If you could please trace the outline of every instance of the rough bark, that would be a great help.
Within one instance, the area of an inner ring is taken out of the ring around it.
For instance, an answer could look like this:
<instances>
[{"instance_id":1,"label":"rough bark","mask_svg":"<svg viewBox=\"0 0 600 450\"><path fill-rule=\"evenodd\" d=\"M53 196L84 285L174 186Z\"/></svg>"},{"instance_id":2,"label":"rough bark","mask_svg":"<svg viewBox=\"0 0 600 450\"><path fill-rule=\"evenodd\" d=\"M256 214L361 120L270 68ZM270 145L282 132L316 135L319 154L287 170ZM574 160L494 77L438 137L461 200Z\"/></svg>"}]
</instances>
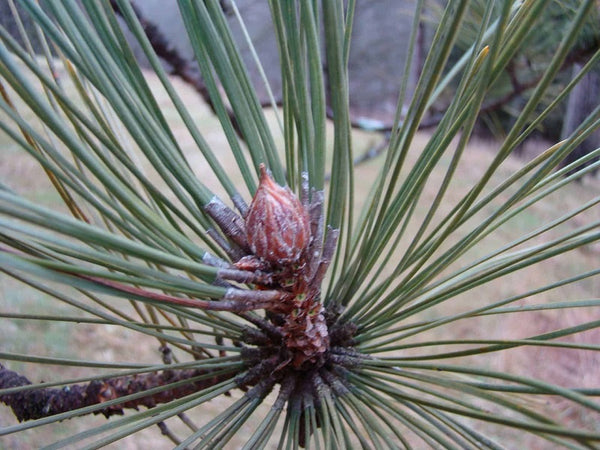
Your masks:
<instances>
[{"instance_id":1,"label":"rough bark","mask_svg":"<svg viewBox=\"0 0 600 450\"><path fill-rule=\"evenodd\" d=\"M142 406L150 408L162 403L166 403L209 387L234 376L234 374L216 376L194 380L193 378L209 374L206 370L190 369L186 370L173 370L96 380L86 384L76 384L60 388L41 388L0 395L0 401L10 407L19 422L42 418L74 410L171 384L187 380L192 380L172 388L97 410L94 414L102 414L107 418L113 415L124 415L124 409L137 409ZM5 389L29 385L33 384L27 378L0 365L0 389Z\"/></svg>"}]
</instances>

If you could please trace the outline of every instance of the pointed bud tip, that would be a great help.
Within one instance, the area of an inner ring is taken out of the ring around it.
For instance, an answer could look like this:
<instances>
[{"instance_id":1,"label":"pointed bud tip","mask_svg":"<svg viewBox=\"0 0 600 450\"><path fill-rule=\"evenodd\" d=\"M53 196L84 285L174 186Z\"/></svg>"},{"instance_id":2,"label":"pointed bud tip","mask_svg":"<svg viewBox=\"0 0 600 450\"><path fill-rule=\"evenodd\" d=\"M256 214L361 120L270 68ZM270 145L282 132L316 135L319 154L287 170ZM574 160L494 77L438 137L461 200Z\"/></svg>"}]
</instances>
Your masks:
<instances>
[{"instance_id":1,"label":"pointed bud tip","mask_svg":"<svg viewBox=\"0 0 600 450\"><path fill-rule=\"evenodd\" d=\"M260 163L259 166L260 174L260 178L261 182L264 178L268 177L270 178L268 171L264 163Z\"/></svg>"},{"instance_id":2,"label":"pointed bud tip","mask_svg":"<svg viewBox=\"0 0 600 450\"><path fill-rule=\"evenodd\" d=\"M274 264L288 264L298 260L310 241L310 226L307 213L303 205L289 188L278 185L270 175L264 164L260 164L260 182L246 217L246 228L248 242L254 254Z\"/></svg>"},{"instance_id":3,"label":"pointed bud tip","mask_svg":"<svg viewBox=\"0 0 600 450\"><path fill-rule=\"evenodd\" d=\"M267 169L264 163L260 163L259 168L260 173L259 182L259 186L256 192L260 191L261 187L273 190L274 189L285 189L278 185L273 178L269 169Z\"/></svg>"}]
</instances>

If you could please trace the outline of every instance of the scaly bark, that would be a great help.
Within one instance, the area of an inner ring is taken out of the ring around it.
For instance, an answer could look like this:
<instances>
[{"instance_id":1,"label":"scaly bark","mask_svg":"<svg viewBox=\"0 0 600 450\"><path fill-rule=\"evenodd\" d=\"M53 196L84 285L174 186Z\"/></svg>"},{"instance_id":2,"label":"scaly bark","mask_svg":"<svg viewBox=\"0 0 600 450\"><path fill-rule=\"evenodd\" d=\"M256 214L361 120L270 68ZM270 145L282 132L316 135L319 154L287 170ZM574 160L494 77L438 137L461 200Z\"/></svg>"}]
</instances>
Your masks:
<instances>
[{"instance_id":1,"label":"scaly bark","mask_svg":"<svg viewBox=\"0 0 600 450\"><path fill-rule=\"evenodd\" d=\"M10 407L19 422L42 418L74 410L145 391L210 374L208 370L188 369L186 370L173 370L96 380L86 384L76 384L60 388L41 388L0 395L0 401ZM124 409L137 409L141 406L151 408L159 404L169 402L209 387L233 377L235 373L210 377L184 383L172 388L97 410L94 414L103 414L107 418L113 415L124 415ZM27 378L0 365L0 389L4 389L30 385L33 384Z\"/></svg>"}]
</instances>

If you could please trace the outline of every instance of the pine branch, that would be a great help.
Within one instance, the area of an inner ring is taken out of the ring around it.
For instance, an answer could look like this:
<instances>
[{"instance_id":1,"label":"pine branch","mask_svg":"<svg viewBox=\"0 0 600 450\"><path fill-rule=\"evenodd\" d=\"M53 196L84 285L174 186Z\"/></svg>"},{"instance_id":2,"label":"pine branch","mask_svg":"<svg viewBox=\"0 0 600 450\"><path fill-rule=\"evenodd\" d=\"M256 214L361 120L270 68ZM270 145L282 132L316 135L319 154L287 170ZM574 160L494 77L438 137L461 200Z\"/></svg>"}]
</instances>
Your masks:
<instances>
[{"instance_id":1,"label":"pine branch","mask_svg":"<svg viewBox=\"0 0 600 450\"><path fill-rule=\"evenodd\" d=\"M207 370L193 369L184 370L168 370L157 373L140 374L92 381L87 384L78 384L67 386L61 389L53 388L35 389L0 395L0 401L10 407L19 422L42 418L102 403L107 401L142 392L155 388L188 380L211 373ZM172 388L121 403L111 405L94 413L103 415L107 418L113 415L124 415L124 409L137 409L141 406L151 408L159 404L166 403L207 388L233 377L234 373L195 380ZM0 389L14 388L33 384L27 378L0 365Z\"/></svg>"}]
</instances>

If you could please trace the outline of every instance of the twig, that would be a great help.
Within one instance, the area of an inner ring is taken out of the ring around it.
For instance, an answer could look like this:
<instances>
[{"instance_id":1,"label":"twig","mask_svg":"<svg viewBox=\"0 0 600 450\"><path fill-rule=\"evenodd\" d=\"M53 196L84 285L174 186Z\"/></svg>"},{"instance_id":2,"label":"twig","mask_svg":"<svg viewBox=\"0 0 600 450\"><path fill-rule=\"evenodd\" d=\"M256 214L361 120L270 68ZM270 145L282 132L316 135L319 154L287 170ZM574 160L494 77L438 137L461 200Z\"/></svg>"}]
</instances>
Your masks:
<instances>
[{"instance_id":1,"label":"twig","mask_svg":"<svg viewBox=\"0 0 600 450\"><path fill-rule=\"evenodd\" d=\"M156 424L160 430L162 435L166 436L172 442L176 445L180 445L181 444L181 440L170 430L167 424L163 421L160 422ZM188 446L183 449L188 450Z\"/></svg>"},{"instance_id":2,"label":"twig","mask_svg":"<svg viewBox=\"0 0 600 450\"><path fill-rule=\"evenodd\" d=\"M111 378L104 380L94 380L87 384L78 384L67 386L61 389L53 388L32 389L0 395L0 401L10 407L19 421L33 420L103 403L107 401L165 386L202 376L210 375L211 371L198 369L183 369ZM175 387L121 403L114 404L93 413L102 414L107 418L113 415L124 415L124 408L137 409L141 406L150 408L162 403L166 403L212 386L235 376L235 373L204 378L180 384ZM0 389L14 388L33 384L27 378L0 365Z\"/></svg>"}]
</instances>

